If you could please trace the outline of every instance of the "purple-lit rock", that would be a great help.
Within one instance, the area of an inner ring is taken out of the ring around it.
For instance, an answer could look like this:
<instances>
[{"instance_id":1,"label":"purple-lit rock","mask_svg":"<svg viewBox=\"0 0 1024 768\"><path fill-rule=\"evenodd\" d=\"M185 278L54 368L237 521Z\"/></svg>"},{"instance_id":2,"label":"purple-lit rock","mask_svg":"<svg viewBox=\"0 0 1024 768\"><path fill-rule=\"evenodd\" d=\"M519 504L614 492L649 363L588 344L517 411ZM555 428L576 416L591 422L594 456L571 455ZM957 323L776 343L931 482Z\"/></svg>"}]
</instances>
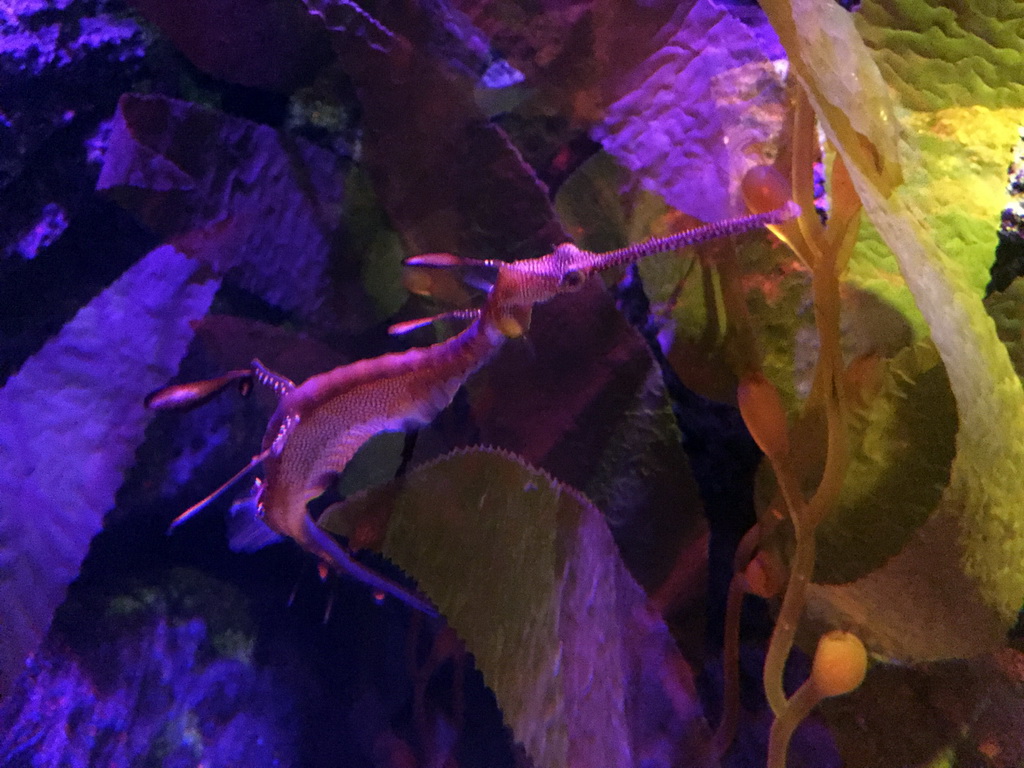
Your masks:
<instances>
[{"instance_id":1,"label":"purple-lit rock","mask_svg":"<svg viewBox=\"0 0 1024 768\"><path fill-rule=\"evenodd\" d=\"M296 764L297 752L292 695L269 671L252 665L253 630L239 593L195 572L172 571L163 586L137 584L121 593L79 589L58 615L53 631L0 711L0 766L128 766L243 765L254 768Z\"/></svg>"},{"instance_id":2,"label":"purple-lit rock","mask_svg":"<svg viewBox=\"0 0 1024 768\"><path fill-rule=\"evenodd\" d=\"M124 64L143 55L147 37L139 24L119 7L120 3L107 3L89 0L15 0L5 3L0 12L0 73L6 81L23 73L36 76L76 63L98 64L97 59Z\"/></svg>"},{"instance_id":3,"label":"purple-lit rock","mask_svg":"<svg viewBox=\"0 0 1024 768\"><path fill-rule=\"evenodd\" d=\"M151 38L119 3L94 0L16 0L0 5L0 204L5 212L0 223L0 258L33 258L57 241L92 186L97 169L86 163L82 142L112 110L119 94L128 87L140 67Z\"/></svg>"}]
</instances>

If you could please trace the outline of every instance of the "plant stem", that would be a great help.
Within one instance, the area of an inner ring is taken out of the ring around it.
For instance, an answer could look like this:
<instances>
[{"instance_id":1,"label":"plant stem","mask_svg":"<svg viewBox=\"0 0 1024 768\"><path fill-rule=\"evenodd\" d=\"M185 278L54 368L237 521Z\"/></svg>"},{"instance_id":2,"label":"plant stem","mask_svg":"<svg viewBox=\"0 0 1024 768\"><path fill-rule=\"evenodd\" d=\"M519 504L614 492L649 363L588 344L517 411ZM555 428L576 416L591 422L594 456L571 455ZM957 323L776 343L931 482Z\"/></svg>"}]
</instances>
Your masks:
<instances>
[{"instance_id":1,"label":"plant stem","mask_svg":"<svg viewBox=\"0 0 1024 768\"><path fill-rule=\"evenodd\" d=\"M742 603L746 593L744 571L756 552L761 538L761 525L756 524L745 533L737 547L733 565L733 573L729 588L724 626L723 659L723 699L721 716L714 735L713 744L715 754L722 758L734 739L738 721L739 703L739 682L740 672L739 641Z\"/></svg>"},{"instance_id":2,"label":"plant stem","mask_svg":"<svg viewBox=\"0 0 1024 768\"><path fill-rule=\"evenodd\" d=\"M819 341L819 354L808 407L815 407L816 400L823 402L826 414L827 446L825 466L821 481L810 501L797 507L792 497L796 480L783 466L774 466L784 497L790 507L796 541L796 551L792 562L790 578L766 657L764 672L765 691L770 705L777 718L787 709L782 676L805 604L806 588L813 574L816 548L815 529L820 522L835 506L845 477L848 455L840 338L840 304L839 285L834 252L817 251L812 286Z\"/></svg>"},{"instance_id":3,"label":"plant stem","mask_svg":"<svg viewBox=\"0 0 1024 768\"><path fill-rule=\"evenodd\" d=\"M812 530L797 537L795 554L792 564L790 577L766 656L763 673L765 692L768 702L776 717L780 717L787 707L787 703L783 683L785 665L791 650L797 627L804 608L806 589L814 566L816 542Z\"/></svg>"},{"instance_id":4,"label":"plant stem","mask_svg":"<svg viewBox=\"0 0 1024 768\"><path fill-rule=\"evenodd\" d=\"M770 731L768 749L767 768L785 768L789 743L796 728L807 716L822 698L812 680L807 679L791 698L782 712L777 715Z\"/></svg>"}]
</instances>

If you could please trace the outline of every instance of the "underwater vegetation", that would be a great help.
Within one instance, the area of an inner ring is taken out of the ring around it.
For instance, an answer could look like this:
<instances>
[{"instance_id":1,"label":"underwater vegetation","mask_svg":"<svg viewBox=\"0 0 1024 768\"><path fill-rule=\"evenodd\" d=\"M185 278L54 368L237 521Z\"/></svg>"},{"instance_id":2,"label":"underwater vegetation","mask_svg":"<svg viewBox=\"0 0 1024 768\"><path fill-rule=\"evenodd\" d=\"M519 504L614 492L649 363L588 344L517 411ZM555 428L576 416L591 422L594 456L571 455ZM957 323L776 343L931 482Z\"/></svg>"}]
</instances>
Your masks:
<instances>
[{"instance_id":1,"label":"underwater vegetation","mask_svg":"<svg viewBox=\"0 0 1024 768\"><path fill-rule=\"evenodd\" d=\"M0 749L0 765L93 764L250 764L630 766L1018 766L1024 763L1024 666L1017 621L1024 598L1024 374L1021 285L1001 255L1021 242L1015 151L1024 119L1024 5L978 1L865 0L852 12L831 0L523 3L477 0L354 3L350 0L23 1L0 8L3 382L0 392ZM304 580L284 607L303 556L336 570L321 630L299 629L314 586ZM336 744L312 731L331 703L346 718ZM331 669L333 637L359 669ZM481 713L498 711L512 744ZM301 646L323 659L288 656Z\"/></svg>"}]
</instances>

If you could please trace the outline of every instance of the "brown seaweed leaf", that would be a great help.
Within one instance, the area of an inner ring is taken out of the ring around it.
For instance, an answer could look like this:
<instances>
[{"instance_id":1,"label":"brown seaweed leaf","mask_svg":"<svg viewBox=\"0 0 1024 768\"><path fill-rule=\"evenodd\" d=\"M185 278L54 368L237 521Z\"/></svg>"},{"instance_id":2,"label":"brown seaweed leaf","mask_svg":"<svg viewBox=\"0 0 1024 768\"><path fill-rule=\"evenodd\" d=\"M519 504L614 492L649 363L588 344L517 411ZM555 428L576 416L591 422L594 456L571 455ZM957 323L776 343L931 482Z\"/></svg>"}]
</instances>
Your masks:
<instances>
[{"instance_id":1,"label":"brown seaweed leaf","mask_svg":"<svg viewBox=\"0 0 1024 768\"><path fill-rule=\"evenodd\" d=\"M279 131L209 109L162 97L126 94L119 102L110 144L98 184L157 233L183 241L183 247L222 274L230 271L241 287L310 321L339 322L348 327L363 328L373 316L372 305L353 279L342 286L332 280L347 264L328 266L340 222L346 162L337 155ZM356 275L358 266L354 261L347 265Z\"/></svg>"},{"instance_id":2,"label":"brown seaweed leaf","mask_svg":"<svg viewBox=\"0 0 1024 768\"><path fill-rule=\"evenodd\" d=\"M207 73L229 82L286 93L311 81L318 71L331 60L330 48L322 29L305 13L300 0L206 0L200 3L189 2L181 3L162 0L131 0L146 19L161 29L191 62Z\"/></svg>"},{"instance_id":3,"label":"brown seaweed leaf","mask_svg":"<svg viewBox=\"0 0 1024 768\"><path fill-rule=\"evenodd\" d=\"M506 453L486 448L455 453L417 469L398 481L353 498L330 510L321 524L361 545L372 544L414 577L466 643L519 741L538 766L710 766L716 763L708 754L709 733L694 693L692 675L661 620L649 608L643 592L626 570L600 512L577 492Z\"/></svg>"},{"instance_id":4,"label":"brown seaweed leaf","mask_svg":"<svg viewBox=\"0 0 1024 768\"><path fill-rule=\"evenodd\" d=\"M143 407L143 397L173 375L194 333L190 322L204 316L220 281L204 275L201 266L168 245L152 251L76 314L71 321L14 375L0 392L0 576L0 691L8 689L26 659L44 635L67 587L77 575L93 535L99 531L153 415Z\"/></svg>"},{"instance_id":5,"label":"brown seaweed leaf","mask_svg":"<svg viewBox=\"0 0 1024 768\"><path fill-rule=\"evenodd\" d=\"M339 62L356 87L362 108L363 160L379 198L411 253L446 252L466 257L507 259L540 256L568 239L559 226L542 184L499 128L489 123L472 98L476 81L431 53L422 38L429 26L422 8L410 13L395 13L379 21L341 0L306 0L311 12L323 19Z\"/></svg>"},{"instance_id":6,"label":"brown seaweed leaf","mask_svg":"<svg viewBox=\"0 0 1024 768\"><path fill-rule=\"evenodd\" d=\"M833 699L821 709L840 748L846 768L874 768L885 764L921 768L966 768L973 765L988 768L1017 768L1024 763L1024 745L1019 737L1024 727L1024 656L1018 648L1007 648L975 658L909 666L877 665L869 673L863 686L849 696Z\"/></svg>"}]
</instances>

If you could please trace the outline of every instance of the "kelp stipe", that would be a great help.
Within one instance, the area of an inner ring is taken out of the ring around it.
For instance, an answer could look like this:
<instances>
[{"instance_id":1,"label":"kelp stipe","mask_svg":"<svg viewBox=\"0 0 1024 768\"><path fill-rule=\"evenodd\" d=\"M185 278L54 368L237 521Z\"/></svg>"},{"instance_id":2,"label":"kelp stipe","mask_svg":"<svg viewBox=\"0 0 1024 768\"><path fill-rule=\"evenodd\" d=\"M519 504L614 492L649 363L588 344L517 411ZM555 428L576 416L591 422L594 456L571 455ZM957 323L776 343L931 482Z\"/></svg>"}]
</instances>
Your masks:
<instances>
[{"instance_id":1,"label":"kelp stipe","mask_svg":"<svg viewBox=\"0 0 1024 768\"><path fill-rule=\"evenodd\" d=\"M867 650L861 640L852 633L836 630L823 635L819 640L812 664L811 674L790 698L784 711L775 720L770 730L767 768L785 768L789 741L796 727L823 699L847 694L858 688L864 680L868 666Z\"/></svg>"},{"instance_id":2,"label":"kelp stipe","mask_svg":"<svg viewBox=\"0 0 1024 768\"><path fill-rule=\"evenodd\" d=\"M791 198L804 206L801 215L770 226L811 272L815 323L820 345L811 388L802 410L803 419L811 414L823 424L825 452L821 476L810 498L806 497L793 459L786 412L778 391L759 369L742 373L737 394L740 414L772 469L777 486L776 500L744 538L737 551L726 611L725 663L733 667L738 661L739 607L745 592L783 595L764 665L764 693L775 716L768 768L784 768L787 746L793 730L823 696L811 678L792 698L785 695L782 676L804 610L807 588L815 566L815 531L823 519L835 508L846 474L848 458L844 365L840 343L840 310L839 277L854 247L861 203L847 181L846 169L840 157L833 165L833 213L827 225L822 224L814 208L812 167L817 149L814 115L804 93L798 90L793 117L793 145L789 180L772 166L757 167L748 172L741 186L749 207L755 211L773 207ZM715 739L720 754L725 752L732 740L738 708L738 679L735 668L726 671L723 713ZM788 524L795 545L785 577L773 551L761 549L779 529L780 523ZM849 643L864 647L855 637Z\"/></svg>"}]
</instances>

